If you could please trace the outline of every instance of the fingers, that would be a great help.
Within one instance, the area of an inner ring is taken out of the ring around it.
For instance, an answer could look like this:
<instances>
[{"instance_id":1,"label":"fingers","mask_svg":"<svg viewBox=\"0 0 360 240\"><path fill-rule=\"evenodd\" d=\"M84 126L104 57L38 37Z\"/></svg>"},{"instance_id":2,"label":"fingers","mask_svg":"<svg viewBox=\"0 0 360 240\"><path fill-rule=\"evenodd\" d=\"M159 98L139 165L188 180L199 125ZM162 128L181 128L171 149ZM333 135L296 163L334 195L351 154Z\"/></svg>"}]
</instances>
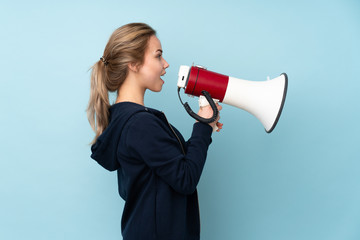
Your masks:
<instances>
[{"instance_id":1,"label":"fingers","mask_svg":"<svg viewBox=\"0 0 360 240\"><path fill-rule=\"evenodd\" d=\"M221 132L219 131L223 128L223 124L219 122L217 122L216 125L218 129L217 128L217 132Z\"/></svg>"},{"instance_id":2,"label":"fingers","mask_svg":"<svg viewBox=\"0 0 360 240\"><path fill-rule=\"evenodd\" d=\"M222 130L223 124L219 122L220 118L220 113L218 116L215 124L217 128L216 132L220 132L221 128ZM220 111L222 110L222 106L217 103L216 105L219 112Z\"/></svg>"}]
</instances>

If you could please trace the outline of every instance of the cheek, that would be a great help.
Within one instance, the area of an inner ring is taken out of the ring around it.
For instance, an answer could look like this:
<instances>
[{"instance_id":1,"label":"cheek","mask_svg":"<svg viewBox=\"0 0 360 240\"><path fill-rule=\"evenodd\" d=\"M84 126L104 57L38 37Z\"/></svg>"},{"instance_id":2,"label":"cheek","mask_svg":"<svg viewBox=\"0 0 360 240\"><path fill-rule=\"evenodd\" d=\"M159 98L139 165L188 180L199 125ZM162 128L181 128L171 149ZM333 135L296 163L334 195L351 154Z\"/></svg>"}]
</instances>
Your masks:
<instances>
[{"instance_id":1,"label":"cheek","mask_svg":"<svg viewBox=\"0 0 360 240\"><path fill-rule=\"evenodd\" d=\"M161 75L163 72L163 67L160 61L157 61L157 59L154 59L154 61L150 61L146 62L145 63L142 69L142 74L145 81L154 81L159 79L160 77L161 79ZM145 80L146 79L148 80Z\"/></svg>"},{"instance_id":2,"label":"cheek","mask_svg":"<svg viewBox=\"0 0 360 240\"><path fill-rule=\"evenodd\" d=\"M160 76L162 73L163 69L161 64L159 63L154 63L152 67L152 74L155 76L160 77Z\"/></svg>"}]
</instances>

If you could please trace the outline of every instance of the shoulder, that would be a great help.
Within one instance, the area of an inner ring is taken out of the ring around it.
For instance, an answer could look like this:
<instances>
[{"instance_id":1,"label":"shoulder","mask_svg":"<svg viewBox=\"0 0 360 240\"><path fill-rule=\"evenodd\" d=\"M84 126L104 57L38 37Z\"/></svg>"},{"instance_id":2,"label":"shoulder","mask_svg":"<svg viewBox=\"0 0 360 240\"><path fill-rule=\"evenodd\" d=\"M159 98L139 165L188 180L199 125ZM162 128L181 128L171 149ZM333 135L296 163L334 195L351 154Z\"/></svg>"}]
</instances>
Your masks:
<instances>
[{"instance_id":1,"label":"shoulder","mask_svg":"<svg viewBox=\"0 0 360 240\"><path fill-rule=\"evenodd\" d=\"M150 112L139 112L132 116L127 123L124 129L122 139L123 146L127 149L126 151L130 151L142 152L146 150L153 149L162 149L169 146L175 139L172 134L167 124L159 117Z\"/></svg>"},{"instance_id":2,"label":"shoulder","mask_svg":"<svg viewBox=\"0 0 360 240\"><path fill-rule=\"evenodd\" d=\"M161 120L155 115L147 110L146 110L135 113L129 120L129 125L145 125L152 124L156 123L159 124Z\"/></svg>"},{"instance_id":3,"label":"shoulder","mask_svg":"<svg viewBox=\"0 0 360 240\"><path fill-rule=\"evenodd\" d=\"M137 133L141 135L143 135L150 132L154 133L154 132L158 134L160 132L165 130L166 129L166 125L164 121L156 114L153 113L148 110L138 112L133 115L128 121L128 122L125 127L125 132L133 134Z\"/></svg>"}]
</instances>

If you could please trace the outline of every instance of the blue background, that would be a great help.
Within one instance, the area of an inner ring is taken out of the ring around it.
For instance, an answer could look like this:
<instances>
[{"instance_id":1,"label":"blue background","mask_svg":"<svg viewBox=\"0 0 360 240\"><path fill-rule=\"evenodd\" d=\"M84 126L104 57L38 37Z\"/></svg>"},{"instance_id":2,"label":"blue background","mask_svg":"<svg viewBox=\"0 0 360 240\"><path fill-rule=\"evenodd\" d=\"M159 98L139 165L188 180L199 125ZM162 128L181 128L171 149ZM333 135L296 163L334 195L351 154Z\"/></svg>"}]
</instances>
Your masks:
<instances>
[{"instance_id":1,"label":"blue background","mask_svg":"<svg viewBox=\"0 0 360 240\"><path fill-rule=\"evenodd\" d=\"M89 143L93 137L85 112L89 95L89 69L101 56L109 36L117 27L130 22L146 22L156 29L164 51L164 57L170 63L162 93L146 93L145 105L164 111L172 123L188 138L194 121L185 112L178 100L176 93L177 70L180 65L201 64L213 71L240 78L260 81L275 77L285 71L289 77L288 97L279 124L272 134L266 134L260 122L247 112L224 105L220 116L225 128L214 136L199 187L202 227L202 239L211 240L219 239L278 240L360 239L360 155L359 151L360 29L360 2L355 0L299 1L225 1L221 4L217 1L79 1L2 1L0 9L1 34L0 43L0 98L1 117L0 122L0 239L120 239L120 221L123 204L117 193L116 174L107 172L90 159ZM195 107L197 99L188 99Z\"/></svg>"}]
</instances>

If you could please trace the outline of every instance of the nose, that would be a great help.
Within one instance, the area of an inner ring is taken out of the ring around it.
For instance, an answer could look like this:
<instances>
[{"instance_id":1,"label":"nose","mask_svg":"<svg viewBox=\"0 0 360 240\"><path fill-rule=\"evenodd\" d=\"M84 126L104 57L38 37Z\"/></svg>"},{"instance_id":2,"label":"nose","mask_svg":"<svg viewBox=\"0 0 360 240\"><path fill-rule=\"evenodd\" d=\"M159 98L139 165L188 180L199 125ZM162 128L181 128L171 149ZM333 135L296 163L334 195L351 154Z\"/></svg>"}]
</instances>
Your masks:
<instances>
[{"instance_id":1,"label":"nose","mask_svg":"<svg viewBox=\"0 0 360 240\"><path fill-rule=\"evenodd\" d=\"M164 66L163 64L164 68L165 69L169 67L169 66L168 62L163 58L164 62Z\"/></svg>"}]
</instances>

